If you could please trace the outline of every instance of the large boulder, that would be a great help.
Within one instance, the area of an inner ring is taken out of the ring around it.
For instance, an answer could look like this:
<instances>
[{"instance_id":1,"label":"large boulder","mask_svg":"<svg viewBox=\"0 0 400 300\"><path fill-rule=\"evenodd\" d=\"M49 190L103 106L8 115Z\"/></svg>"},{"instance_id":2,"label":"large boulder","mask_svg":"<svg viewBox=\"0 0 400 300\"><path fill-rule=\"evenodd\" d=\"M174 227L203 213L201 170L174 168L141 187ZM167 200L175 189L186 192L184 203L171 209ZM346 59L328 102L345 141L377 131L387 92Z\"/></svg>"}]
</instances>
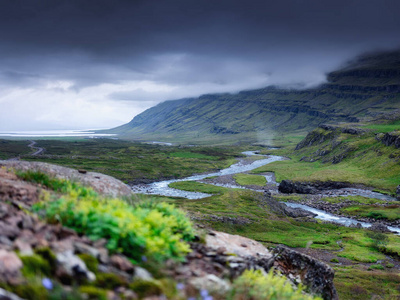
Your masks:
<instances>
[{"instance_id":1,"label":"large boulder","mask_svg":"<svg viewBox=\"0 0 400 300\"><path fill-rule=\"evenodd\" d=\"M278 190L282 193L291 193L308 194L312 194L316 193L316 189L309 185L310 184L299 182L294 182L290 180L283 180L280 184Z\"/></svg>"},{"instance_id":2,"label":"large boulder","mask_svg":"<svg viewBox=\"0 0 400 300\"><path fill-rule=\"evenodd\" d=\"M332 268L326 264L315 259L309 256L290 249L283 246L279 246L274 249L275 259L275 267L284 275L297 283L301 283L307 287L308 291L314 294L321 295L324 300L332 299L339 299L333 283L334 276L334 272Z\"/></svg>"},{"instance_id":3,"label":"large boulder","mask_svg":"<svg viewBox=\"0 0 400 300\"><path fill-rule=\"evenodd\" d=\"M301 208L294 208L287 206L284 209L285 214L290 217L295 218L302 218L306 217L313 218L317 216L318 215L314 213Z\"/></svg>"},{"instance_id":4,"label":"large boulder","mask_svg":"<svg viewBox=\"0 0 400 300\"><path fill-rule=\"evenodd\" d=\"M347 182L329 181L320 181L304 182L300 182L288 180L283 180L280 184L278 188L281 193L287 193L310 194L315 194L326 190L346 188L353 187L353 184Z\"/></svg>"}]
</instances>

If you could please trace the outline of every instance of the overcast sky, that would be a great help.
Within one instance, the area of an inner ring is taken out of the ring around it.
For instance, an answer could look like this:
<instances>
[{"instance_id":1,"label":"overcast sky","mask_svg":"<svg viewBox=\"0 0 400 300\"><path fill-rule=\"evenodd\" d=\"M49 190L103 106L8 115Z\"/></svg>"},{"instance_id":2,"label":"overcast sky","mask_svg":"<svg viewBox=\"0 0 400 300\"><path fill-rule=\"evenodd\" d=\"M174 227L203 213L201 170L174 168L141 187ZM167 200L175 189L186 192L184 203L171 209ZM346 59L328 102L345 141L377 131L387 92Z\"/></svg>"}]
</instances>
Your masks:
<instances>
[{"instance_id":1,"label":"overcast sky","mask_svg":"<svg viewBox=\"0 0 400 300\"><path fill-rule=\"evenodd\" d=\"M0 130L68 129L108 128L128 122L137 114L164 100L198 96L205 93L232 92L274 85L308 87L324 82L325 75L356 55L368 51L391 49L400 47L400 1L396 0L259 0L129 0L124 1L112 0L1 0L0 5Z\"/></svg>"}]
</instances>

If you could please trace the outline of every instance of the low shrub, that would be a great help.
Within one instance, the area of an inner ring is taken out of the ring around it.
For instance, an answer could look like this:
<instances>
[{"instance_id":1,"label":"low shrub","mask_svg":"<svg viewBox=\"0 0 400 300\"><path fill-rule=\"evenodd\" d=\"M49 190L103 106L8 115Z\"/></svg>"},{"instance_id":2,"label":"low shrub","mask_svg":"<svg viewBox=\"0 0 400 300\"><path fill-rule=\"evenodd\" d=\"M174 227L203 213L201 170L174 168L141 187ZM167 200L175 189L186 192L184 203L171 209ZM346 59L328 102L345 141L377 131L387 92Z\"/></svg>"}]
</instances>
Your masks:
<instances>
[{"instance_id":1,"label":"low shrub","mask_svg":"<svg viewBox=\"0 0 400 300\"><path fill-rule=\"evenodd\" d=\"M282 276L274 275L271 270L266 276L259 270L247 270L238 278L233 282L233 291L231 297L232 300L241 299L251 299L255 300L268 299L302 300L316 300L321 298L308 295L302 293L302 288L300 287L296 290L291 286L286 277Z\"/></svg>"},{"instance_id":2,"label":"low shrub","mask_svg":"<svg viewBox=\"0 0 400 300\"><path fill-rule=\"evenodd\" d=\"M144 255L153 258L159 262L170 258L181 259L191 250L187 242L194 238L194 231L190 221L186 217L184 213L169 204L158 202L141 202L131 205L121 199L101 199L92 189L69 185L67 189L67 193L57 200L53 201L43 201L33 206L34 211L42 210L47 220L51 223L56 223L60 222L65 226L73 229L79 233L86 235L93 240L104 238L108 240L106 247L112 252L120 252L133 259L138 260Z\"/></svg>"}]
</instances>

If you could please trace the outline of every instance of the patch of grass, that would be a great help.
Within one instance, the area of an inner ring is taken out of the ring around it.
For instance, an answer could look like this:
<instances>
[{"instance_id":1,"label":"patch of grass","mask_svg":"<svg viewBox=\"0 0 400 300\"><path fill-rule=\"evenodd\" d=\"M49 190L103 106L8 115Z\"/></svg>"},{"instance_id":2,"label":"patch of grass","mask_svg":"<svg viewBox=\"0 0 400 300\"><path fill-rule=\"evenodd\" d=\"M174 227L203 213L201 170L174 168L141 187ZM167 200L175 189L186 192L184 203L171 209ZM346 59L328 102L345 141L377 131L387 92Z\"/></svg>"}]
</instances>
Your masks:
<instances>
[{"instance_id":1,"label":"patch of grass","mask_svg":"<svg viewBox=\"0 0 400 300\"><path fill-rule=\"evenodd\" d=\"M384 266L383 266L380 264L373 264L375 265L370 265L368 269L369 270L383 270L385 269Z\"/></svg>"},{"instance_id":2,"label":"patch of grass","mask_svg":"<svg viewBox=\"0 0 400 300\"><path fill-rule=\"evenodd\" d=\"M386 299L396 299L400 294L398 287L400 284L400 276L395 272L383 272L380 270L374 270L368 271L366 267L358 266L334 266L335 274L334 283L339 295L339 299L347 299L362 300L383 297Z\"/></svg>"},{"instance_id":3,"label":"patch of grass","mask_svg":"<svg viewBox=\"0 0 400 300\"><path fill-rule=\"evenodd\" d=\"M374 187L392 194L400 181L400 166L397 161L400 156L400 150L393 147L388 147L379 141L377 141L373 135L357 136L343 134L334 138L328 139L324 142L303 148L290 154L291 160L275 162L264 166L252 171L252 173L256 174L264 172L275 172L276 177L278 182L287 179L298 181L341 181L353 183L359 183ZM329 150L328 155L318 155L323 150ZM313 162L304 161L304 157L314 160ZM335 159L339 159L340 163L332 163ZM342 157L341 161L338 157Z\"/></svg>"},{"instance_id":4,"label":"patch of grass","mask_svg":"<svg viewBox=\"0 0 400 300\"><path fill-rule=\"evenodd\" d=\"M249 148L239 147L227 147L203 146L187 147L154 145L142 143L107 139L96 139L90 140L85 139L68 141L54 140L37 140L37 146L46 148L45 154L33 157L26 155L22 155L23 159L31 161L41 161L73 168L103 173L133 184L158 180L162 178L180 178L192 175L194 173L203 173L225 168L236 162L236 157L242 156L241 152Z\"/></svg>"},{"instance_id":5,"label":"patch of grass","mask_svg":"<svg viewBox=\"0 0 400 300\"><path fill-rule=\"evenodd\" d=\"M358 216L372 218L378 220L382 219L386 220L393 221L400 219L400 205L393 204L385 207L373 205L357 205L346 207L341 209L342 212L347 214L351 216Z\"/></svg>"},{"instance_id":6,"label":"patch of grass","mask_svg":"<svg viewBox=\"0 0 400 300\"><path fill-rule=\"evenodd\" d=\"M174 157L187 158L200 159L215 160L219 158L213 156L207 155L201 153L191 152L173 152L168 154L170 155L169 156Z\"/></svg>"},{"instance_id":7,"label":"patch of grass","mask_svg":"<svg viewBox=\"0 0 400 300\"><path fill-rule=\"evenodd\" d=\"M29 142L27 141L23 141L1 140L0 138L0 160L3 160L17 157L22 155L26 155L30 153L32 151L31 150L28 146Z\"/></svg>"},{"instance_id":8,"label":"patch of grass","mask_svg":"<svg viewBox=\"0 0 400 300\"><path fill-rule=\"evenodd\" d=\"M247 174L237 174L233 176L237 184L242 185L250 185L265 186L267 182L266 178L263 176Z\"/></svg>"},{"instance_id":9,"label":"patch of grass","mask_svg":"<svg viewBox=\"0 0 400 300\"><path fill-rule=\"evenodd\" d=\"M193 181L177 181L179 182L174 182L170 184L169 183L169 187L192 192L198 192L212 194L220 194L225 192L229 192L230 190L229 188L221 187L203 183L201 183Z\"/></svg>"},{"instance_id":10,"label":"patch of grass","mask_svg":"<svg viewBox=\"0 0 400 300\"><path fill-rule=\"evenodd\" d=\"M26 181L36 183L57 192L64 193L71 192L69 191L73 190L78 193L78 197L87 197L85 196L98 197L97 193L93 189L85 187L76 182L63 179L59 179L53 178L46 174L42 172L29 170L25 171L20 171L18 170L14 173L21 179Z\"/></svg>"},{"instance_id":11,"label":"patch of grass","mask_svg":"<svg viewBox=\"0 0 400 300\"><path fill-rule=\"evenodd\" d=\"M277 215L273 210L262 194L246 190L222 188L194 182L179 182L174 184L175 188L183 187L192 191L214 192L214 195L204 199L194 200L181 199L171 200L179 206L188 211L200 222L217 230L248 237L268 244L284 244L290 247L306 247L311 244L311 248L330 250L341 250L339 244L345 249L337 255L359 262L375 262L380 259L384 259L384 255L371 246L372 240L364 235L365 230L345 227L319 222L303 222ZM215 215L236 218L245 218L252 223L244 225L213 221L208 215ZM389 244L396 245L400 242L398 237L394 236Z\"/></svg>"},{"instance_id":12,"label":"patch of grass","mask_svg":"<svg viewBox=\"0 0 400 300\"><path fill-rule=\"evenodd\" d=\"M386 124L372 124L366 125L363 127L370 129L371 129L376 132L380 132L385 133L391 132L396 130L400 130L400 120L395 120L397 121L393 121Z\"/></svg>"}]
</instances>

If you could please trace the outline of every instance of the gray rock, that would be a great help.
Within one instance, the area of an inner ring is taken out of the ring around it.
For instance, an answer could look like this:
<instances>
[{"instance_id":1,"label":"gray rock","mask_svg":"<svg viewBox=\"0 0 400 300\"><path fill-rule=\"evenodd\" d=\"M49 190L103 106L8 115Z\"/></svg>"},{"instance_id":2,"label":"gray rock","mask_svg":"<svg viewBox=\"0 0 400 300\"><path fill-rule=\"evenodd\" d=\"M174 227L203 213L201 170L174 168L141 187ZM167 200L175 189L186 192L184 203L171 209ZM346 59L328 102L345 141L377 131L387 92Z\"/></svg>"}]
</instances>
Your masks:
<instances>
[{"instance_id":1,"label":"gray rock","mask_svg":"<svg viewBox=\"0 0 400 300\"><path fill-rule=\"evenodd\" d=\"M3 300L23 300L23 299L12 293L5 290L1 288L0 289L0 299Z\"/></svg>"},{"instance_id":2,"label":"gray rock","mask_svg":"<svg viewBox=\"0 0 400 300\"><path fill-rule=\"evenodd\" d=\"M317 216L317 214L311 212L303 209L301 208L294 208L287 206L284 209L285 214L290 217L295 218L308 217L313 218Z\"/></svg>"},{"instance_id":3,"label":"gray rock","mask_svg":"<svg viewBox=\"0 0 400 300\"><path fill-rule=\"evenodd\" d=\"M359 229L363 228L361 224L362 223L357 222L357 224L352 224L348 227L353 228L359 228Z\"/></svg>"},{"instance_id":4,"label":"gray rock","mask_svg":"<svg viewBox=\"0 0 400 300\"><path fill-rule=\"evenodd\" d=\"M83 243L79 242L74 242L74 247L76 252L81 253L88 254L96 258L98 258L100 254L98 249L95 248Z\"/></svg>"},{"instance_id":5,"label":"gray rock","mask_svg":"<svg viewBox=\"0 0 400 300\"><path fill-rule=\"evenodd\" d=\"M16 284L20 283L21 278L21 273L20 271L23 265L22 261L20 259L14 252L3 250L5 249L0 249L0 281L2 282L6 282L10 284Z\"/></svg>"},{"instance_id":6,"label":"gray rock","mask_svg":"<svg viewBox=\"0 0 400 300\"><path fill-rule=\"evenodd\" d=\"M398 185L396 191L396 197L399 201L400 199L400 185Z\"/></svg>"},{"instance_id":7,"label":"gray rock","mask_svg":"<svg viewBox=\"0 0 400 300\"><path fill-rule=\"evenodd\" d=\"M115 254L110 257L110 259L111 265L116 268L124 272L131 273L134 271L134 268L131 262L125 257L121 255L117 255Z\"/></svg>"},{"instance_id":8,"label":"gray rock","mask_svg":"<svg viewBox=\"0 0 400 300\"><path fill-rule=\"evenodd\" d=\"M301 281L302 284L306 286L311 293L321 295L323 299L339 299L333 283L334 276L334 272L332 268L326 264L319 261L309 256L279 245L274 251L275 257L275 267L289 278L296 278L296 282Z\"/></svg>"},{"instance_id":9,"label":"gray rock","mask_svg":"<svg viewBox=\"0 0 400 300\"><path fill-rule=\"evenodd\" d=\"M201 277L194 278L189 281L189 283L197 289L202 290L206 290L212 293L223 294L227 293L229 291L231 287L229 283L213 274L208 274L208 275Z\"/></svg>"},{"instance_id":10,"label":"gray rock","mask_svg":"<svg viewBox=\"0 0 400 300\"><path fill-rule=\"evenodd\" d=\"M369 230L377 232L386 233L386 232L388 233L393 232L389 230L387 226L381 223L377 222L375 223L374 223L367 229Z\"/></svg>"},{"instance_id":11,"label":"gray rock","mask_svg":"<svg viewBox=\"0 0 400 300\"><path fill-rule=\"evenodd\" d=\"M72 277L82 277L87 279L90 281L94 281L96 278L94 274L88 270L85 264L78 256L74 255L72 251L66 251L61 253L57 253L56 258L59 269L57 270L60 273L66 274Z\"/></svg>"},{"instance_id":12,"label":"gray rock","mask_svg":"<svg viewBox=\"0 0 400 300\"><path fill-rule=\"evenodd\" d=\"M206 240L206 245L211 248L216 250L222 247L224 247L228 253L233 253L237 255L242 257L253 256L260 258L262 257L268 259L272 257L272 254L260 243L250 239L237 235L233 235L217 231L213 231L212 234L207 235ZM219 253L215 252L215 256ZM245 247L242 245L246 245Z\"/></svg>"},{"instance_id":13,"label":"gray rock","mask_svg":"<svg viewBox=\"0 0 400 300\"><path fill-rule=\"evenodd\" d=\"M22 239L18 238L16 241L15 239L14 246L17 250L18 249L21 255L28 256L33 255L33 250L30 244L26 242Z\"/></svg>"},{"instance_id":14,"label":"gray rock","mask_svg":"<svg viewBox=\"0 0 400 300\"><path fill-rule=\"evenodd\" d=\"M133 279L139 280L143 280L148 281L153 280L153 276L145 269L137 266L135 266L134 270L134 274Z\"/></svg>"}]
</instances>

